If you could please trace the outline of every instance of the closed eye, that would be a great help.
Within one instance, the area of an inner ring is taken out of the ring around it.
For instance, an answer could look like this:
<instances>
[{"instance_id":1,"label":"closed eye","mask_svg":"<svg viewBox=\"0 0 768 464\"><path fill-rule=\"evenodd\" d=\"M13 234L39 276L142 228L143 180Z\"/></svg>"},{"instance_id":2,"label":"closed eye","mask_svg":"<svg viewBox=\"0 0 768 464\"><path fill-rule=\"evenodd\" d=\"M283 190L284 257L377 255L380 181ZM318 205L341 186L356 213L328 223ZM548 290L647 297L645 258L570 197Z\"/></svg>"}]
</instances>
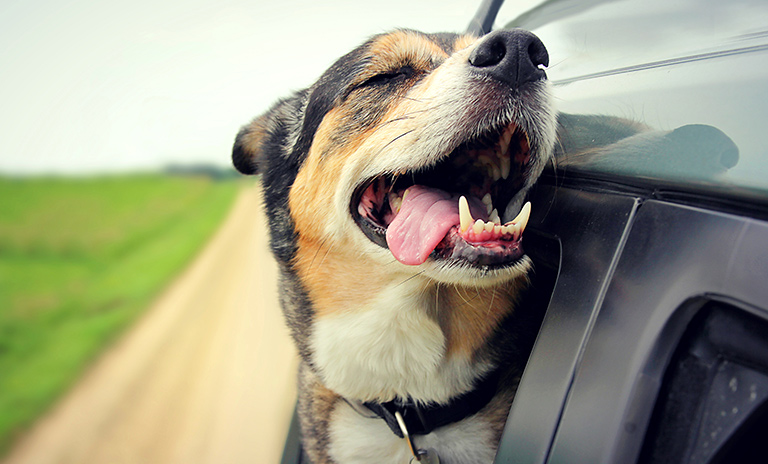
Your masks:
<instances>
[{"instance_id":1,"label":"closed eye","mask_svg":"<svg viewBox=\"0 0 768 464\"><path fill-rule=\"evenodd\" d=\"M358 88L385 85L402 81L414 75L415 71L411 66L405 66L395 70L381 73L374 75L357 86Z\"/></svg>"}]
</instances>

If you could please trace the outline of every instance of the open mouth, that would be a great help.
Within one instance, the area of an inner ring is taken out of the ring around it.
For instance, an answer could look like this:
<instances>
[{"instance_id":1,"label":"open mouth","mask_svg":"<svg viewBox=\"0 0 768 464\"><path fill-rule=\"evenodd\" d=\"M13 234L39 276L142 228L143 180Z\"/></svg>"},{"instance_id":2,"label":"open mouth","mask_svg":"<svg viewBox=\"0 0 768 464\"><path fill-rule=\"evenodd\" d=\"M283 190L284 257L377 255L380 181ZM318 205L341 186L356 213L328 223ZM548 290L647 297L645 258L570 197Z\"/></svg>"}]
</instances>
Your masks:
<instances>
[{"instance_id":1,"label":"open mouth","mask_svg":"<svg viewBox=\"0 0 768 464\"><path fill-rule=\"evenodd\" d=\"M512 123L501 129L464 143L435 165L417 170L389 173L372 178L357 188L350 204L353 219L371 241L389 249L397 260L408 265L423 264L428 258L461 262L474 266L498 268L515 264L523 255L521 240L530 212L530 203L522 204L525 176L531 156L528 136ZM502 223L501 216L510 204L518 213L513 220Z\"/></svg>"}]
</instances>

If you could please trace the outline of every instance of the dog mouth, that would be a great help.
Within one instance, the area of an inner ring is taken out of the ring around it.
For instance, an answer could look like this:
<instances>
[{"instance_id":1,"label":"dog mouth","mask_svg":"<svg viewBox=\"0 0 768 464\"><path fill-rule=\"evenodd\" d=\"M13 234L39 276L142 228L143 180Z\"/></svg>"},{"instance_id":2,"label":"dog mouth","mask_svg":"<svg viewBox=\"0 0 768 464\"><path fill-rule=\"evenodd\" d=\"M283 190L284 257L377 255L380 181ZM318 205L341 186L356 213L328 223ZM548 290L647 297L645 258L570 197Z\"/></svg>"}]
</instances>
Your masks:
<instances>
[{"instance_id":1,"label":"dog mouth","mask_svg":"<svg viewBox=\"0 0 768 464\"><path fill-rule=\"evenodd\" d=\"M500 268L513 265L523 257L522 236L530 214L530 203L522 204L531 157L529 136L514 124L510 124L463 143L433 166L379 175L363 183L355 190L350 206L352 217L362 231L372 242L389 249L397 260L408 265L419 265L430 259L486 268ZM506 216L517 215L503 224L501 216L506 211Z\"/></svg>"}]
</instances>

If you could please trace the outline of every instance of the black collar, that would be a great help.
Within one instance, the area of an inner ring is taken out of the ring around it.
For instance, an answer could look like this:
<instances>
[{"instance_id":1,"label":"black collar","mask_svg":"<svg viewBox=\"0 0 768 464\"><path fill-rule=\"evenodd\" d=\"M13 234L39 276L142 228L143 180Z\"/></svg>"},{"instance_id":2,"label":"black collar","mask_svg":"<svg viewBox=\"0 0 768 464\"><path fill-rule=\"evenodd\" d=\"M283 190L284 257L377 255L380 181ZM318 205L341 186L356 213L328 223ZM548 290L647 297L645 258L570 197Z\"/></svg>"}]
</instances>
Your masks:
<instances>
[{"instance_id":1,"label":"black collar","mask_svg":"<svg viewBox=\"0 0 768 464\"><path fill-rule=\"evenodd\" d=\"M391 430L400 438L404 437L395 417L395 412L399 411L403 418L410 435L425 435L440 427L459 421L476 413L489 403L497 391L500 370L496 369L487 375L472 390L453 398L446 404L431 403L424 405L419 405L410 398L406 400L398 399L384 403L370 402L362 403L369 409L385 421Z\"/></svg>"}]
</instances>

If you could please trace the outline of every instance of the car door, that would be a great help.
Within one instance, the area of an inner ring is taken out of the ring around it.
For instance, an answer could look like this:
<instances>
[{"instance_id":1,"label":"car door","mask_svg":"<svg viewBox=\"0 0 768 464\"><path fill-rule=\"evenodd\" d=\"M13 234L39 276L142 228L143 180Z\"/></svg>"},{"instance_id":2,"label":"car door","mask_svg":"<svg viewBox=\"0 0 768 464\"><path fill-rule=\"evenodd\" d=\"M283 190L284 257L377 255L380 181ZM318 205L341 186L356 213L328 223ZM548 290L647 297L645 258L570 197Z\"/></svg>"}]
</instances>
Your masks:
<instances>
[{"instance_id":1,"label":"car door","mask_svg":"<svg viewBox=\"0 0 768 464\"><path fill-rule=\"evenodd\" d=\"M496 463L745 462L765 447L756 430L765 430L768 386L768 164L762 138L768 115L768 20L768 6L761 2L623 1L606 2L548 1L515 17L502 7L496 25L531 29L546 43L550 54L549 76L562 112L557 166L547 173L531 196L535 213L526 235L526 248L542 268L552 268L556 278L544 320L508 419Z\"/></svg>"}]
</instances>

